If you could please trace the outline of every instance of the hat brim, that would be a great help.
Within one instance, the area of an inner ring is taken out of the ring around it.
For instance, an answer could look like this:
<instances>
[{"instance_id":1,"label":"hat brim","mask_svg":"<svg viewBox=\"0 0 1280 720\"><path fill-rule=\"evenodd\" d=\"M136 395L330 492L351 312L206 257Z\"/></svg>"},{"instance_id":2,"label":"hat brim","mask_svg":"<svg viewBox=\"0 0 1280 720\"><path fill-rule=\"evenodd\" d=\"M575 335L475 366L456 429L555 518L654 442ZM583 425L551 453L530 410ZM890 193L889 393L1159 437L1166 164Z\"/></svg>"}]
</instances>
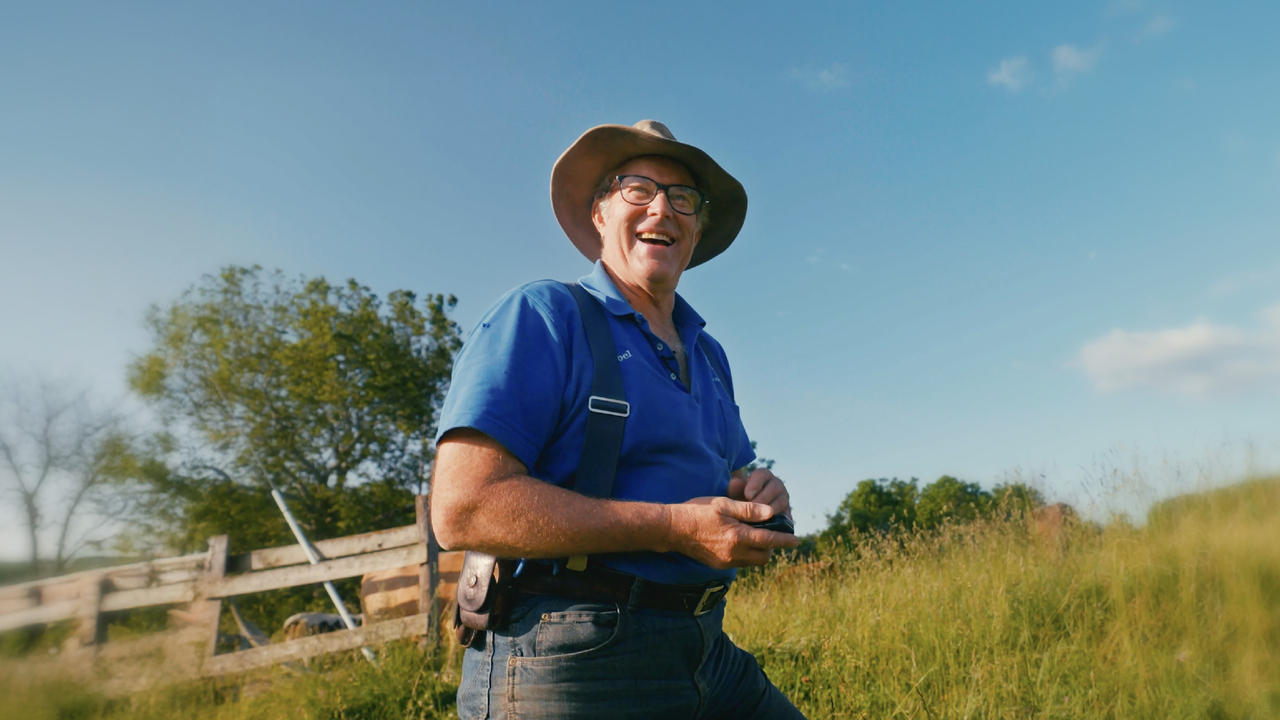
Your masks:
<instances>
[{"instance_id":1,"label":"hat brim","mask_svg":"<svg viewBox=\"0 0 1280 720\"><path fill-rule=\"evenodd\" d=\"M551 176L551 200L555 215L569 238L583 255L594 262L601 256L601 238L591 218L593 193L604 175L634 157L653 155L668 157L687 167L709 203L710 220L693 252L688 268L694 267L722 253L735 239L745 220L747 198L743 185L699 148L629 126L617 125L602 125L589 129L563 153L554 165Z\"/></svg>"}]
</instances>

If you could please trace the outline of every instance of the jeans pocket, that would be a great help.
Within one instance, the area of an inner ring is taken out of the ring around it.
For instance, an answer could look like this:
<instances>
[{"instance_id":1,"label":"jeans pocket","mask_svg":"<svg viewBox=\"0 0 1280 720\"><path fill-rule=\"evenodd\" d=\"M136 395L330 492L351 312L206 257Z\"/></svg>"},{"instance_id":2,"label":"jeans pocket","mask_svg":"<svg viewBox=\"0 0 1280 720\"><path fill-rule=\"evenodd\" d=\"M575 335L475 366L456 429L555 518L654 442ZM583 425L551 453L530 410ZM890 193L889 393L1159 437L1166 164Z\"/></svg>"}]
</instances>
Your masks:
<instances>
[{"instance_id":1,"label":"jeans pocket","mask_svg":"<svg viewBox=\"0 0 1280 720\"><path fill-rule=\"evenodd\" d=\"M602 703L609 699L610 689L624 673L620 672L618 647L626 618L616 606L577 604L567 608L561 603L527 619L533 622L520 639L519 653L510 658L507 665L506 709L508 718L524 720L543 719L567 720L594 719L615 716L602 710Z\"/></svg>"},{"instance_id":2,"label":"jeans pocket","mask_svg":"<svg viewBox=\"0 0 1280 720\"><path fill-rule=\"evenodd\" d=\"M620 613L616 606L601 605L596 608L578 607L570 610L542 613L538 622L532 650L533 658L551 658L573 656L593 652L606 646L616 637L620 624Z\"/></svg>"},{"instance_id":3,"label":"jeans pocket","mask_svg":"<svg viewBox=\"0 0 1280 720\"><path fill-rule=\"evenodd\" d=\"M611 609L585 613L581 606L539 614L539 628L529 627L528 646L537 645L537 656L514 657L507 663L506 717L517 720L650 720L654 718L691 718L698 705L698 692L693 678L703 644L699 629L692 619L673 618L663 615L648 617L641 612Z\"/></svg>"}]
</instances>

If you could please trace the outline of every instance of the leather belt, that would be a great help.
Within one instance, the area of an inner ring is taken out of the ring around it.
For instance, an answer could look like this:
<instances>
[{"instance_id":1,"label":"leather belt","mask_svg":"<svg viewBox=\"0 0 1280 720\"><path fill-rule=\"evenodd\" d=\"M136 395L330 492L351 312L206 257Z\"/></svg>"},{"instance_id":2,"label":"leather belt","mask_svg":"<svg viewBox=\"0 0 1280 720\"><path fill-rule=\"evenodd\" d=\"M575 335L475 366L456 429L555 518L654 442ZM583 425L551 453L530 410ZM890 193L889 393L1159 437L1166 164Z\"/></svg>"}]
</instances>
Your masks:
<instances>
[{"instance_id":1,"label":"leather belt","mask_svg":"<svg viewBox=\"0 0 1280 720\"><path fill-rule=\"evenodd\" d=\"M583 571L574 571L562 568L555 575L547 565L529 563L513 581L513 586L519 592L543 595L554 595L585 601L610 601L622 606L683 612L698 616L714 610L728 592L729 583L720 581L703 584L667 584L648 581L633 575L594 565Z\"/></svg>"}]
</instances>

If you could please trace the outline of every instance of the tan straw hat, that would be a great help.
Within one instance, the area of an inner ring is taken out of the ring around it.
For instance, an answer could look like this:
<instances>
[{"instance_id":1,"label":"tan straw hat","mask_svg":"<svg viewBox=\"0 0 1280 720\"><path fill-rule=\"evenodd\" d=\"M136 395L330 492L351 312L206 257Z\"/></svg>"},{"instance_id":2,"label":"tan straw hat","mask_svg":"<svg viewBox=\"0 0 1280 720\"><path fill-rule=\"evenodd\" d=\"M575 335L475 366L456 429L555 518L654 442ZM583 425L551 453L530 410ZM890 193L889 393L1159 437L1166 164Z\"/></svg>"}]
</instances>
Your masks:
<instances>
[{"instance_id":1,"label":"tan straw hat","mask_svg":"<svg viewBox=\"0 0 1280 720\"><path fill-rule=\"evenodd\" d=\"M604 175L634 157L653 155L668 157L682 164L693 174L695 183L709 204L710 221L703 230L688 267L694 267L721 253L733 242L745 219L747 199L743 186L701 149L677 141L665 124L652 120L643 120L632 126L602 125L589 129L564 152L554 165L551 176L551 200L556 217L569 238L588 259L596 261L601 255L601 238L591 219L593 194Z\"/></svg>"}]
</instances>

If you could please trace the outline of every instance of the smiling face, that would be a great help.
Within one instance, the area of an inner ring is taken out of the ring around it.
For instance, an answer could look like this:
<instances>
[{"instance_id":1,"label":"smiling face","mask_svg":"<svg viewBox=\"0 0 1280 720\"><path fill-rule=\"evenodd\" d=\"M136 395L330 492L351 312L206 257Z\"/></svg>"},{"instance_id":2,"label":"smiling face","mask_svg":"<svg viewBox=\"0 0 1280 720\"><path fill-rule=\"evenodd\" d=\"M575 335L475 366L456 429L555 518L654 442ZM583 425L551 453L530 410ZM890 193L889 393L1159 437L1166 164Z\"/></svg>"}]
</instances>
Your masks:
<instances>
[{"instance_id":1,"label":"smiling face","mask_svg":"<svg viewBox=\"0 0 1280 720\"><path fill-rule=\"evenodd\" d=\"M665 193L659 192L649 204L642 206L632 205L620 197L616 183L606 195L593 204L592 219L602 238L601 260L616 280L652 295L673 293L700 237L697 216L679 214L673 210ZM684 165L659 155L632 158L609 175L642 175L665 185L697 185Z\"/></svg>"}]
</instances>

